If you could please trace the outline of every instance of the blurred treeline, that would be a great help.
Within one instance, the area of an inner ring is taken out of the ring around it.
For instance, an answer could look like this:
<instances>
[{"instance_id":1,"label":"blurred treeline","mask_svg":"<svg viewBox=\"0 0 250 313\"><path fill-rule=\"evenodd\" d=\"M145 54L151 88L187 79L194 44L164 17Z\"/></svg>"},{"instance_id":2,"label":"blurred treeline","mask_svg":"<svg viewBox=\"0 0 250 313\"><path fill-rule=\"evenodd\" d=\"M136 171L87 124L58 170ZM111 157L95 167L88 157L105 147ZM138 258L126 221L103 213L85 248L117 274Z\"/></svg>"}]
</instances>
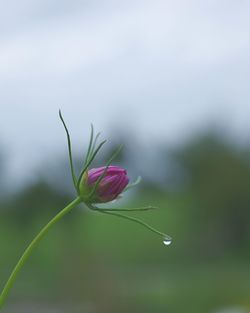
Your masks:
<instances>
[{"instance_id":1,"label":"blurred treeline","mask_svg":"<svg viewBox=\"0 0 250 313\"><path fill-rule=\"evenodd\" d=\"M162 143L152 149L152 144L145 148L125 137L117 141L125 141L125 149L117 163L127 168L132 178L136 178L137 173L145 178L136 191L131 191L117 206L131 206L152 204L161 207L158 211L134 214L171 235L174 239L172 246L166 247L162 244L161 239L137 225L112 217L102 216L79 208L74 211L52 230L40 245L23 270L10 297L11 312L15 312L15 302L18 308L17 312L29 312L43 304L62 308L59 312L172 312L202 313L211 312L235 312L233 308L240 308L244 312L250 312L250 251L250 150L248 146L240 145L215 132L207 132L171 149ZM69 171L63 159L60 164L43 169L44 176L5 197L1 200L0 239L1 254L0 261L0 282L2 286L9 273L26 245L46 222L69 202L74 195L69 185ZM101 165L110 153L113 147L105 151L95 165ZM4 177L0 177L0 185L3 185ZM19 311L23 304L25 311ZM5 164L2 159L0 166Z\"/></svg>"}]
</instances>

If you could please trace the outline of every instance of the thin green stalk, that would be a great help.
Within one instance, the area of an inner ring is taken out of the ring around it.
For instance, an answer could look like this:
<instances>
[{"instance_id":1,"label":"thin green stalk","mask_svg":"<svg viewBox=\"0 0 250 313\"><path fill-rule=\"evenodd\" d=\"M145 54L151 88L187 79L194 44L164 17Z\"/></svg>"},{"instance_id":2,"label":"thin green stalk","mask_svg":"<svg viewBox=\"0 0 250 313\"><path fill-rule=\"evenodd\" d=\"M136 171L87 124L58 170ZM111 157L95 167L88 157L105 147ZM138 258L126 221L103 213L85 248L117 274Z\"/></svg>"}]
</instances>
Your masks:
<instances>
[{"instance_id":1,"label":"thin green stalk","mask_svg":"<svg viewBox=\"0 0 250 313\"><path fill-rule=\"evenodd\" d=\"M102 211L100 210L107 211L121 211L119 212L127 211L131 212L146 211L158 209L157 207L150 206L134 208L105 208L107 207L103 208L100 208L93 205L89 205L89 208L93 209L91 210Z\"/></svg>"},{"instance_id":2,"label":"thin green stalk","mask_svg":"<svg viewBox=\"0 0 250 313\"><path fill-rule=\"evenodd\" d=\"M144 222L137 218L125 215L120 213L114 212L108 210L102 209L95 207L95 210L101 213L106 214L112 215L115 216L132 221L143 226L153 232L159 235L165 239L169 240L173 239L164 233L159 231L148 224ZM89 206L87 207L93 210L92 206L88 204L85 205Z\"/></svg>"},{"instance_id":3,"label":"thin green stalk","mask_svg":"<svg viewBox=\"0 0 250 313\"><path fill-rule=\"evenodd\" d=\"M30 244L26 249L17 263L5 285L3 290L0 296L0 309L2 308L8 295L8 294L16 279L16 277L19 272L32 252L39 242L53 225L57 223L64 215L68 213L76 206L81 203L81 199L82 198L78 197L70 203L63 209L45 226L43 228L33 240Z\"/></svg>"}]
</instances>

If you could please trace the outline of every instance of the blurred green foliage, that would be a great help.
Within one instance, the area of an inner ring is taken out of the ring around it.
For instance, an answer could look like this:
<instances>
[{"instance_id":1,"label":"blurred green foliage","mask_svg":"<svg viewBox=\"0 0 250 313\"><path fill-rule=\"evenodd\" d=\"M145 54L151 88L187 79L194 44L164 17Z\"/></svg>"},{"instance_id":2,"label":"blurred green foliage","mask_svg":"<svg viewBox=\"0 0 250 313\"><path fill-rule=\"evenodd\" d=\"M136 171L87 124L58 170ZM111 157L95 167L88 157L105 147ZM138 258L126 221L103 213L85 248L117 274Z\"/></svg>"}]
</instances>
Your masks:
<instances>
[{"instance_id":1,"label":"blurred green foliage","mask_svg":"<svg viewBox=\"0 0 250 313\"><path fill-rule=\"evenodd\" d=\"M229 309L241 308L243 312L250 312L250 248L250 159L248 150L228 142L219 136L208 134L188 143L161 157L166 163L170 160L179 165L180 183L174 190L146 180L138 189L138 193L128 193L128 206L153 204L160 207L159 211L133 214L158 227L174 238L173 244L166 248L158 237L137 225L113 217L99 215L95 212L90 212L80 207L75 210L51 231L32 256L19 277L8 302L9 312L21 312L20 308L25 307L24 312L34 312L29 307L33 302L35 308L45 303L51 307L60 308L60 312L95 312L99 313L128 312L214 313ZM1 257L0 262L0 281L2 286L8 275L24 248L42 226L73 198L66 192L54 188L47 181L38 181L12 195L1 203L0 236ZM122 161L126 165L126 158L123 154Z\"/></svg>"}]
</instances>

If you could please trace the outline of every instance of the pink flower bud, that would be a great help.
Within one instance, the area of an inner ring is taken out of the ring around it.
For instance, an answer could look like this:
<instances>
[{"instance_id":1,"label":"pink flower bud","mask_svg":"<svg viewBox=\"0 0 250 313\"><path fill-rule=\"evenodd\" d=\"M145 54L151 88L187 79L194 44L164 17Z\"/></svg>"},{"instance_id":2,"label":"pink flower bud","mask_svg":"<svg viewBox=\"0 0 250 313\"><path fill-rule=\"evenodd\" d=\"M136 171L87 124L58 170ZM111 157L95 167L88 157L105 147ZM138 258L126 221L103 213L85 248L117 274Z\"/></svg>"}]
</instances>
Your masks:
<instances>
[{"instance_id":1,"label":"pink flower bud","mask_svg":"<svg viewBox=\"0 0 250 313\"><path fill-rule=\"evenodd\" d=\"M104 177L101 180L95 193L91 199L91 203L103 203L111 201L117 198L125 188L129 181L126 170L120 167L116 166L109 166ZM87 176L86 183L91 190L95 185L98 179L105 171L105 167L100 167L98 168L94 168L88 171Z\"/></svg>"}]
</instances>

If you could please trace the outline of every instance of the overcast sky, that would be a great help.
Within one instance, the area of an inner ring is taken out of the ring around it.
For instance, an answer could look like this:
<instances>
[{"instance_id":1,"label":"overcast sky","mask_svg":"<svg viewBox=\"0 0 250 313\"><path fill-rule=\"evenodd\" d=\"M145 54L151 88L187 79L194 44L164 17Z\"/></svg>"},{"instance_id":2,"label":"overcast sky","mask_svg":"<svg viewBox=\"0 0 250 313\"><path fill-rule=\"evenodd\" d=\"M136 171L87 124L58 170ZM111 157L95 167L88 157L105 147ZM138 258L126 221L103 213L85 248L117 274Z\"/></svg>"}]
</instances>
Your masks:
<instances>
[{"instance_id":1,"label":"overcast sky","mask_svg":"<svg viewBox=\"0 0 250 313\"><path fill-rule=\"evenodd\" d=\"M106 133L116 125L137 132L137 137L143 141L154 140L159 137L168 142L177 142L208 125L221 125L232 135L243 139L250 138L250 0L150 0L103 1L91 0L81 1L21 0L0 1L0 142L6 147L13 175L23 176L28 166L35 167L43 160L60 152L64 152L65 142L63 131L58 119L58 107L62 109L71 130L75 145L86 143L86 133L91 122Z\"/></svg>"}]
</instances>

